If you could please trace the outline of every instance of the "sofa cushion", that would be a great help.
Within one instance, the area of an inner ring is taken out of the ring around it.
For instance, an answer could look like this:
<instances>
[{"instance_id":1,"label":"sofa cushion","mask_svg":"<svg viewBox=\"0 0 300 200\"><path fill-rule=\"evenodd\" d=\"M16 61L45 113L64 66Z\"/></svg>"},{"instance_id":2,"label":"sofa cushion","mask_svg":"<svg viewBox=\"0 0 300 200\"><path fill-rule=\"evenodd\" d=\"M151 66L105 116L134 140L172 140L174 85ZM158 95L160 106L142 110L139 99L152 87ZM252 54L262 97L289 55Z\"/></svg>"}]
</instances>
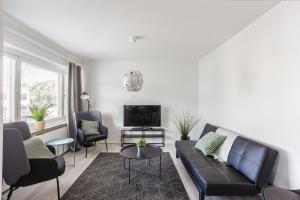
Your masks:
<instances>
[{"instance_id":1,"label":"sofa cushion","mask_svg":"<svg viewBox=\"0 0 300 200\"><path fill-rule=\"evenodd\" d=\"M234 142L238 135L238 134L229 130L224 129L222 128L218 128L216 131L216 133L218 133L222 135L226 136L226 139L220 146L213 154L218 160L225 162L227 162L228 156L232 146Z\"/></svg>"},{"instance_id":2,"label":"sofa cushion","mask_svg":"<svg viewBox=\"0 0 300 200\"><path fill-rule=\"evenodd\" d=\"M217 150L219 146L223 143L226 138L227 137L220 134L212 132L210 132L203 137L196 143L195 148L199 149L200 150L205 154L203 155L207 155L211 154Z\"/></svg>"},{"instance_id":3,"label":"sofa cushion","mask_svg":"<svg viewBox=\"0 0 300 200\"><path fill-rule=\"evenodd\" d=\"M35 136L32 137L28 139L23 141L26 153L28 158L52 158L56 156L48 149L48 148L41 139Z\"/></svg>"},{"instance_id":4,"label":"sofa cushion","mask_svg":"<svg viewBox=\"0 0 300 200\"><path fill-rule=\"evenodd\" d=\"M85 135L91 135L95 134L99 132L99 126L100 126L98 121L97 121L81 120L81 128L83 131Z\"/></svg>"},{"instance_id":5,"label":"sofa cushion","mask_svg":"<svg viewBox=\"0 0 300 200\"><path fill-rule=\"evenodd\" d=\"M228 157L228 161L227 162L234 168L238 171L243 174L250 180L254 182L256 182L266 156L267 152L267 147L264 146L242 137L238 136L233 144Z\"/></svg>"}]
</instances>

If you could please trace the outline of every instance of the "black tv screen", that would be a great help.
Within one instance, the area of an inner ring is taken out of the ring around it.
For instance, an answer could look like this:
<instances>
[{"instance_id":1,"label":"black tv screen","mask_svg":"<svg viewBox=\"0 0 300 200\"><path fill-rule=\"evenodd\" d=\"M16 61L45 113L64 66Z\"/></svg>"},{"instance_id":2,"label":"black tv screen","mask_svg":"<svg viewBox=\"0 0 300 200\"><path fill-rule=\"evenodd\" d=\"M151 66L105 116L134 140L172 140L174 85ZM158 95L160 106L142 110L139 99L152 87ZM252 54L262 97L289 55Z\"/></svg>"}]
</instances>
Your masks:
<instances>
[{"instance_id":1,"label":"black tv screen","mask_svg":"<svg viewBox=\"0 0 300 200\"><path fill-rule=\"evenodd\" d=\"M161 106L159 105L124 105L124 126L127 127L157 127L161 126Z\"/></svg>"}]
</instances>

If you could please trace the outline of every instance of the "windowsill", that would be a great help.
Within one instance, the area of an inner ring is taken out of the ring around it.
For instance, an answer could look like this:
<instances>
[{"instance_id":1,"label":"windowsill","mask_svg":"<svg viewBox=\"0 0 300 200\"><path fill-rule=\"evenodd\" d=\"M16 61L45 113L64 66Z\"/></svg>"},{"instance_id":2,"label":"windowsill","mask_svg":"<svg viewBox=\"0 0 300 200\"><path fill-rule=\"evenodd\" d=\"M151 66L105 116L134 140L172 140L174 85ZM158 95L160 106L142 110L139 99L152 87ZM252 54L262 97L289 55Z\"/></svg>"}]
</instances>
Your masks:
<instances>
[{"instance_id":1,"label":"windowsill","mask_svg":"<svg viewBox=\"0 0 300 200\"><path fill-rule=\"evenodd\" d=\"M48 132L62 128L67 126L67 123L65 122L60 122L62 121L55 123L50 123L47 125L46 123L46 126L44 130L37 130L33 127L30 127L30 131L32 135L41 135Z\"/></svg>"}]
</instances>

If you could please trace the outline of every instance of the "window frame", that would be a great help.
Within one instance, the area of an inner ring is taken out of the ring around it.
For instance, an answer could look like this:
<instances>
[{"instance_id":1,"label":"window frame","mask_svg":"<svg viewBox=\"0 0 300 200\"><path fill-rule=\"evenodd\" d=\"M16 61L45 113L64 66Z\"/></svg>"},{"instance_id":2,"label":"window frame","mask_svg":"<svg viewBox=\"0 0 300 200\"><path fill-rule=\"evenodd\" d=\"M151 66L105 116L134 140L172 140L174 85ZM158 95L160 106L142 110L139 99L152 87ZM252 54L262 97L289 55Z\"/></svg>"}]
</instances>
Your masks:
<instances>
[{"instance_id":1,"label":"window frame","mask_svg":"<svg viewBox=\"0 0 300 200\"><path fill-rule=\"evenodd\" d=\"M23 120L28 122L30 127L35 124L31 121L27 121L28 120L21 117L21 79L22 63L28 64L38 68L47 70L48 71L52 71L58 73L59 76L58 81L58 103L57 107L58 111L58 116L49 119L45 119L47 124L62 124L66 123L67 117L67 113L64 112L64 99L65 81L68 77L67 66L64 66L43 60L34 56L24 55L20 52L16 52L6 51L4 48L3 57L8 57L14 59L16 63L10 75L13 80L11 80L13 84L8 85L13 87L9 89L9 94L11 98L9 106L11 105L8 122Z\"/></svg>"}]
</instances>

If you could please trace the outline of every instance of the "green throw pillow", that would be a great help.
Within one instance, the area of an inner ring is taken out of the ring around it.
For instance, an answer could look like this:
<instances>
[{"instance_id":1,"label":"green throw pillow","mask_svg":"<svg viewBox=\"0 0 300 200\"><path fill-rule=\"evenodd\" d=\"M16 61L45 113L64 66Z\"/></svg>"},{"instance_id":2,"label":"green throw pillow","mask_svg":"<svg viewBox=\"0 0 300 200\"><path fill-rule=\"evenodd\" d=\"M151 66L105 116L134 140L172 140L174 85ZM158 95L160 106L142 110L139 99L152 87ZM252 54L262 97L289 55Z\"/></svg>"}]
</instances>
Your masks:
<instances>
[{"instance_id":1,"label":"green throw pillow","mask_svg":"<svg viewBox=\"0 0 300 200\"><path fill-rule=\"evenodd\" d=\"M211 154L216 151L219 147L224 141L226 138L227 137L220 134L214 132L210 132L204 136L196 143L195 148L196 148L202 151L204 155L208 155Z\"/></svg>"},{"instance_id":2,"label":"green throw pillow","mask_svg":"<svg viewBox=\"0 0 300 200\"><path fill-rule=\"evenodd\" d=\"M83 131L85 135L90 135L99 133L99 122L97 121L91 121L85 120L81 120L81 128Z\"/></svg>"},{"instance_id":3,"label":"green throw pillow","mask_svg":"<svg viewBox=\"0 0 300 200\"><path fill-rule=\"evenodd\" d=\"M48 149L48 148L40 138L34 136L28 139L23 142L24 144L25 149L27 157L30 158L52 158L56 156Z\"/></svg>"}]
</instances>

